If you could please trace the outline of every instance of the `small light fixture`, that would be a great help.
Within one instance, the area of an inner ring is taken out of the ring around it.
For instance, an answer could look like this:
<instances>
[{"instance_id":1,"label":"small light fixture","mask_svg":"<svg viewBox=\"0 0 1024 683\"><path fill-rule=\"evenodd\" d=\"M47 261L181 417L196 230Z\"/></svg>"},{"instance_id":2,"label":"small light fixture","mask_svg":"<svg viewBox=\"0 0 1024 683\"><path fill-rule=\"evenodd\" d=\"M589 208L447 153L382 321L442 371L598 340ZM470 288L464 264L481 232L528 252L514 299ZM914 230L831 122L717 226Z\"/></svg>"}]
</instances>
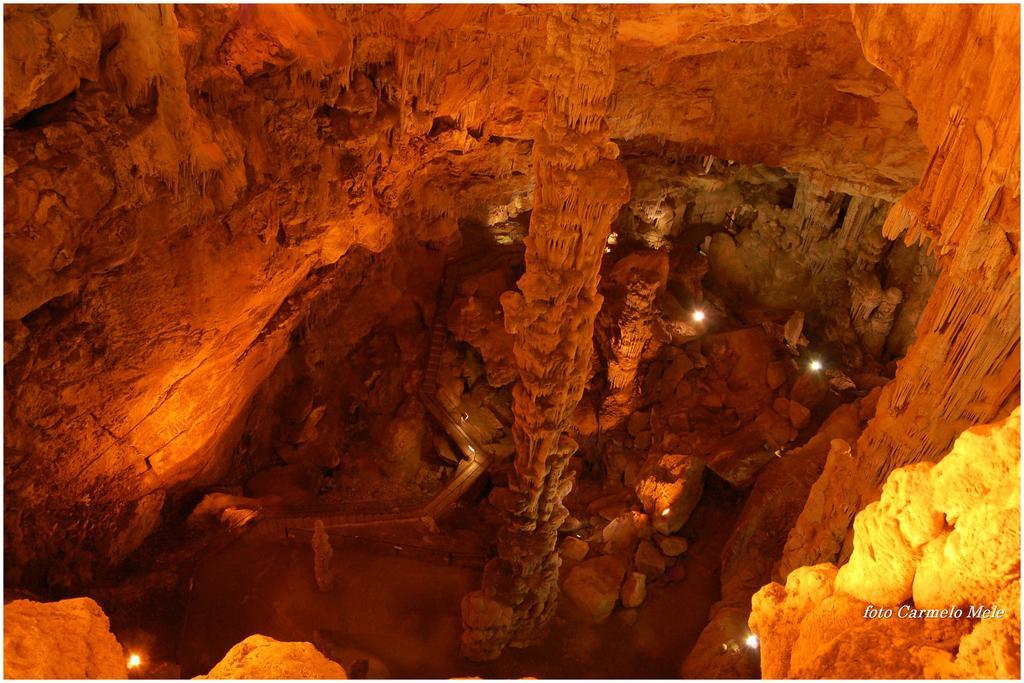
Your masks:
<instances>
[{"instance_id":1,"label":"small light fixture","mask_svg":"<svg viewBox=\"0 0 1024 683\"><path fill-rule=\"evenodd\" d=\"M756 635L751 633L745 640L745 644L747 648L753 649L757 649L759 646L759 640Z\"/></svg>"},{"instance_id":2,"label":"small light fixture","mask_svg":"<svg viewBox=\"0 0 1024 683\"><path fill-rule=\"evenodd\" d=\"M670 508L666 508L666 509L662 511L661 516L665 517L669 515L671 512Z\"/></svg>"},{"instance_id":3,"label":"small light fixture","mask_svg":"<svg viewBox=\"0 0 1024 683\"><path fill-rule=\"evenodd\" d=\"M705 312L701 309L697 309L692 313L692 317L695 322L702 322L706 316Z\"/></svg>"},{"instance_id":4,"label":"small light fixture","mask_svg":"<svg viewBox=\"0 0 1024 683\"><path fill-rule=\"evenodd\" d=\"M809 369L813 372L817 372L821 370L823 366L820 360L816 359L812 359L809 365Z\"/></svg>"},{"instance_id":5,"label":"small light fixture","mask_svg":"<svg viewBox=\"0 0 1024 683\"><path fill-rule=\"evenodd\" d=\"M127 668L131 670L139 668L141 665L141 658L137 653L133 653L129 655L127 662Z\"/></svg>"}]
</instances>

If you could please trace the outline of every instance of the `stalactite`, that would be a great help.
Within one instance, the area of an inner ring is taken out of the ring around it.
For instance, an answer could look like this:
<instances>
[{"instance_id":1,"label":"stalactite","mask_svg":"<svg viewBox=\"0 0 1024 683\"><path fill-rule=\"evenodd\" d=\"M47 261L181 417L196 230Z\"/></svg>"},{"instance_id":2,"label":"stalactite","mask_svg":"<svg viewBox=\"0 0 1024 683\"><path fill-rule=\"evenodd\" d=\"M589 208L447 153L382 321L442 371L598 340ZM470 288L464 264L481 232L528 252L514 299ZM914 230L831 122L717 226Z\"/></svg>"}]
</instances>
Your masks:
<instances>
[{"instance_id":1,"label":"stalactite","mask_svg":"<svg viewBox=\"0 0 1024 683\"><path fill-rule=\"evenodd\" d=\"M1005 10L993 7L978 12L960 11L958 16L915 17L927 29L896 49L885 26L903 19L886 15L903 12L893 7L854 11L854 20L868 57L889 68L919 110L923 138L931 141L932 157L919 184L892 207L883 226L890 240L901 236L909 244L928 243L929 252L937 255L941 273L917 327L915 343L899 363L895 379L883 389L875 416L857 442L856 486L835 487L838 496L826 518L805 508L789 539L818 538L815 543L790 543L782 562L789 568L835 560L850 550L848 532L855 513L877 498L882 483L894 469L917 462L936 461L948 450L957 434L972 426L1004 417L1019 403L1020 277L1019 234L1019 88L1004 89L997 79L953 82L951 88L934 88L934 73L1020 73L1011 47L1019 44L1019 21L997 16ZM966 40L969 50L937 52L934 40L939 26L956 26L968 35L988 35L1000 21L1006 27L987 41ZM901 61L909 59L915 68L907 70ZM828 487L830 482L821 480L815 487Z\"/></svg>"}]
</instances>

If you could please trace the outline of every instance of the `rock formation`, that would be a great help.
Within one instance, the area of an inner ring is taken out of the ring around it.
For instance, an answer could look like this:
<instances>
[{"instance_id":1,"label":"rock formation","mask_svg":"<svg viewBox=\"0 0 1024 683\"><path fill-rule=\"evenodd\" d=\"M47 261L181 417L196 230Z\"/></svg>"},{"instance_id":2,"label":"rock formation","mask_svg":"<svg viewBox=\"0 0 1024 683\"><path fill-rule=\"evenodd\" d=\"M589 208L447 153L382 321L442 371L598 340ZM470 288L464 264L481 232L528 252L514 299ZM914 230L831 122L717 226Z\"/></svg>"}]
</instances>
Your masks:
<instances>
[{"instance_id":1,"label":"rock formation","mask_svg":"<svg viewBox=\"0 0 1024 683\"><path fill-rule=\"evenodd\" d=\"M1019 616L915 625L858 618L863 608L1015 600L1020 588L1015 466L1005 455L1013 430L1001 423L1019 404L1019 8L777 5L718 6L340 5L5 6L4 471L5 588L53 599L92 594L116 627L178 629L200 564L231 539L274 543L313 531L316 581L326 589L330 522L427 510L428 536L414 542L384 523L376 549L485 564L480 588L462 599L462 654L480 661L544 641L562 596L566 622L615 620L634 627L636 655L663 674L679 664L648 650L687 635L669 628L648 639L649 618L720 565L719 592L693 610L693 650L670 643L685 676L756 677L759 660L746 624L759 631L764 676L1015 676ZM119 648L95 602L24 604L8 604L14 634L33 634L11 664L23 672L124 675L124 653L77 648L83 636ZM338 676L339 669L305 644L251 637L212 672ZM69 661L39 659L54 610L65 610ZM577 664L616 628L580 626ZM460 499L426 507L451 482ZM972 455L983 443L996 454L981 467Z\"/></svg>"},{"instance_id":2,"label":"rock formation","mask_svg":"<svg viewBox=\"0 0 1024 683\"><path fill-rule=\"evenodd\" d=\"M721 598L711 609L710 622L683 663L681 675L688 678L748 678L758 675L757 654L745 646L751 597L778 573L774 566L782 556L787 537L801 511L828 504L826 500L814 497L813 485L834 460L836 452L849 452L848 443L855 441L872 411L879 392L877 390L860 402L841 406L824 421L815 435L804 444L767 464L757 480L722 553Z\"/></svg>"},{"instance_id":3,"label":"rock formation","mask_svg":"<svg viewBox=\"0 0 1024 683\"><path fill-rule=\"evenodd\" d=\"M547 110L532 151L536 185L530 229L526 242L526 273L518 283L520 291L502 297L507 328L514 337L514 351L520 379L514 390L516 470L503 504L509 519L499 538L498 558L485 571L483 592L489 599L511 606L511 622L482 629L465 622L463 653L473 659L495 658L507 645L524 646L535 642L555 611L558 589L557 531L567 514L561 502L572 482L562 478L568 458L576 447L565 433L583 391L593 352L594 323L602 301L597 289L600 266L613 217L628 197L627 183L604 118L614 76L611 48L614 31L613 14L603 8L581 7L555 9L545 16L546 47L539 74L546 90Z\"/></svg>"},{"instance_id":4,"label":"rock formation","mask_svg":"<svg viewBox=\"0 0 1024 683\"><path fill-rule=\"evenodd\" d=\"M222 679L226 680L271 679L347 679L346 672L342 666L326 658L309 642L281 642L263 635L252 635L232 647L218 664L213 667L207 675L197 677L197 679Z\"/></svg>"},{"instance_id":5,"label":"rock formation","mask_svg":"<svg viewBox=\"0 0 1024 683\"><path fill-rule=\"evenodd\" d=\"M331 427L342 418L332 404L303 442L282 434L278 453L262 451L275 426L268 405L282 384L320 363L334 366L394 308L430 316L441 265L422 244L450 244L461 219L498 227L533 206L532 131L545 115L531 76L544 55L545 15L528 8L495 5L446 14L421 7L69 7L25 7L5 11L5 345L9 570L51 585L70 585L106 568L113 532L155 517L136 503L157 491L194 490L270 458L331 462ZM672 142L747 164L768 164L892 200L916 181L926 162L911 107L889 77L867 62L846 8L768 6L737 11L711 7L620 7L617 38L609 38L608 135L628 148L670 150ZM770 68L792 53L816 54L782 73ZM316 342L318 352L293 353L293 334ZM29 492L44 484L59 494L44 503ZM736 103L756 100L763 115L751 118ZM583 95L566 91L567 106ZM322 326L343 317L350 325Z\"/></svg>"},{"instance_id":6,"label":"rock formation","mask_svg":"<svg viewBox=\"0 0 1024 683\"><path fill-rule=\"evenodd\" d=\"M893 470L883 487L880 499L857 514L854 525L853 555L840 569L828 563L791 570L784 585L768 584L754 596L750 627L760 637L762 673L766 678L815 678L828 676L910 678L1018 678L1020 674L1020 487L1020 408L1002 422L965 431L938 465L926 461Z\"/></svg>"},{"instance_id":7,"label":"rock formation","mask_svg":"<svg viewBox=\"0 0 1024 683\"><path fill-rule=\"evenodd\" d=\"M312 537L312 548L314 560L314 574L317 586L321 592L326 593L331 590L334 578L331 563L333 552L329 537L321 520L316 520Z\"/></svg>"},{"instance_id":8,"label":"rock formation","mask_svg":"<svg viewBox=\"0 0 1024 683\"><path fill-rule=\"evenodd\" d=\"M917 341L899 363L895 380L885 388L873 420L856 445L857 459L852 473L845 473L826 517L804 513L793 533L813 527L827 531L828 540L796 548L786 562L794 566L838 559L855 512L878 497L879 487L891 471L908 463L938 460L962 429L1006 415L1019 401L1019 230L1019 157L1011 151L1019 147L1019 93L999 87L997 74L1016 74L1019 36L1015 10L992 7L976 12L962 9L950 16L935 9L913 14L906 8L861 7L852 12L868 58L888 73L917 108L922 139L933 155L920 184L897 203L886 217L885 234L892 239L902 235L909 243L924 242L939 261L940 274L917 329ZM973 46L954 54L937 49L940 42L954 40L954 35ZM935 87L937 73L980 74L976 77L940 79L942 87Z\"/></svg>"},{"instance_id":9,"label":"rock formation","mask_svg":"<svg viewBox=\"0 0 1024 683\"><path fill-rule=\"evenodd\" d=\"M635 252L617 262L602 284L605 291L598 327L598 339L606 337L607 377L608 389L601 408L600 428L605 431L619 426L636 408L639 390L637 374L641 358L653 356L656 351L655 335L658 331L655 299L667 283L669 264L667 251L655 252ZM609 329L610 333L600 334Z\"/></svg>"},{"instance_id":10,"label":"rock formation","mask_svg":"<svg viewBox=\"0 0 1024 683\"><path fill-rule=\"evenodd\" d=\"M50 603L41 603L28 600L15 600L4 605L4 677L10 679L125 679L128 675L126 664L127 656L110 629L109 620L97 603L88 598L77 598Z\"/></svg>"}]
</instances>

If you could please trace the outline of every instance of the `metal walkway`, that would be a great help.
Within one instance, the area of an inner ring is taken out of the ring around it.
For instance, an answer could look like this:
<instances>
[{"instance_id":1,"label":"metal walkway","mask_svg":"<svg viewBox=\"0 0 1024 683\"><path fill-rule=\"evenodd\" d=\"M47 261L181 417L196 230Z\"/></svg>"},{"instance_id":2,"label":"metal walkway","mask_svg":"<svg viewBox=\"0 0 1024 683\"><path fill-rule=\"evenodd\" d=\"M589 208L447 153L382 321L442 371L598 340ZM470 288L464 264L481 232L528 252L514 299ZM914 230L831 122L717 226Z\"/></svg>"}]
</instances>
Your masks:
<instances>
[{"instance_id":1,"label":"metal walkway","mask_svg":"<svg viewBox=\"0 0 1024 683\"><path fill-rule=\"evenodd\" d=\"M407 523L423 523L426 519L435 520L444 515L480 477L489 468L494 454L467 429L466 416L461 409L438 398L438 374L448 335L446 314L453 303L458 283L467 272L466 264L475 266L472 270L479 270L481 266L493 265L497 256L517 263L522 260L523 250L520 244L500 248L482 261L479 253L464 254L446 263L431 330L431 340L425 376L418 394L426 409L443 428L462 454L453 477L436 496L424 504L385 512L352 512L351 507L335 505L315 505L299 510L274 512L266 509L250 528L250 532L262 536L283 535L287 538L309 537L317 520L321 520L328 531L352 528L371 528L378 525L393 525Z\"/></svg>"}]
</instances>

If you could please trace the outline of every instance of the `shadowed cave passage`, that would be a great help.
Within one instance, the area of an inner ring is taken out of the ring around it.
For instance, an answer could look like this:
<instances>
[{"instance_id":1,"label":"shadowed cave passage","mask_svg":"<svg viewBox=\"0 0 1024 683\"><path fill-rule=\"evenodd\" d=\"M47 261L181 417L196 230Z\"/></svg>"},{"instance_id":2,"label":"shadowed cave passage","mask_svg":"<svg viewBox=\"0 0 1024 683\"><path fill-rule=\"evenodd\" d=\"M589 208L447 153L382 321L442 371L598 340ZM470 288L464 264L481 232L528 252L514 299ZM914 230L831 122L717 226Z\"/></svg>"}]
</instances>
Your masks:
<instances>
[{"instance_id":1,"label":"shadowed cave passage","mask_svg":"<svg viewBox=\"0 0 1024 683\"><path fill-rule=\"evenodd\" d=\"M1019 99L1004 83L1019 82L1019 8L876 6L100 6L5 7L5 555L5 676L22 678L352 678L543 677L624 678L1019 677ZM1003 606L993 619L867 620L863 606Z\"/></svg>"}]
</instances>

